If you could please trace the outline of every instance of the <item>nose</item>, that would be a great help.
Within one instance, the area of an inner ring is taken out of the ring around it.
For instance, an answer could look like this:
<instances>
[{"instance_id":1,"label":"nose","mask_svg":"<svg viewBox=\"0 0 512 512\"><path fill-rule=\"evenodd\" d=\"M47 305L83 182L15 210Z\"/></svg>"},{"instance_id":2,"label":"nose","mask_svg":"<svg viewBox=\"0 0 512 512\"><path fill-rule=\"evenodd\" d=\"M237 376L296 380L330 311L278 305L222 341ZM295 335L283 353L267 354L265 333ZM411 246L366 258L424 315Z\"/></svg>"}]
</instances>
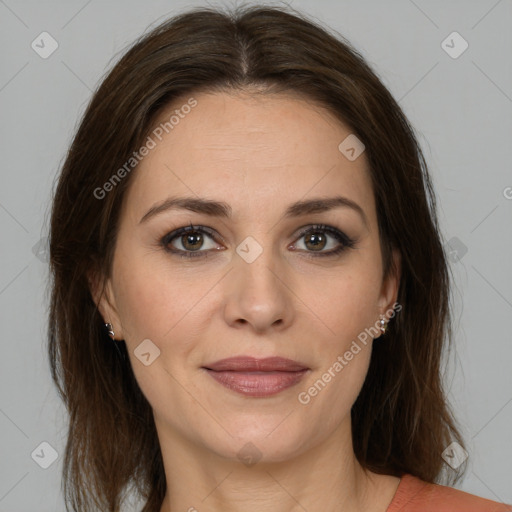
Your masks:
<instances>
[{"instance_id":1,"label":"nose","mask_svg":"<svg viewBox=\"0 0 512 512\"><path fill-rule=\"evenodd\" d=\"M255 332L260 334L275 330L284 330L292 323L294 314L293 303L293 287L289 284L290 274L287 263L279 260L277 255L266 248L254 261L246 260L237 253L233 257L233 267L226 280L224 316L229 326L240 328L246 324Z\"/></svg>"}]
</instances>

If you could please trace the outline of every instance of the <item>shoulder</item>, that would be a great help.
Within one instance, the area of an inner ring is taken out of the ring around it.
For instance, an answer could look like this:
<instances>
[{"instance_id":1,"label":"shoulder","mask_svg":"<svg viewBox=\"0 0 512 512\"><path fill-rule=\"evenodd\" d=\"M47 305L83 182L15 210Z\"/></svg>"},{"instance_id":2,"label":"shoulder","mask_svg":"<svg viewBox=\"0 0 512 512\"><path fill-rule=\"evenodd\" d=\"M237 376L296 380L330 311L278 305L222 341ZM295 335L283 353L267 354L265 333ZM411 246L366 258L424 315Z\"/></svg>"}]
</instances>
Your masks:
<instances>
[{"instance_id":1,"label":"shoulder","mask_svg":"<svg viewBox=\"0 0 512 512\"><path fill-rule=\"evenodd\" d=\"M512 512L512 505L505 504L482 498L472 494L456 489L442 485L425 482L409 474L403 475L394 497L386 512Z\"/></svg>"}]
</instances>

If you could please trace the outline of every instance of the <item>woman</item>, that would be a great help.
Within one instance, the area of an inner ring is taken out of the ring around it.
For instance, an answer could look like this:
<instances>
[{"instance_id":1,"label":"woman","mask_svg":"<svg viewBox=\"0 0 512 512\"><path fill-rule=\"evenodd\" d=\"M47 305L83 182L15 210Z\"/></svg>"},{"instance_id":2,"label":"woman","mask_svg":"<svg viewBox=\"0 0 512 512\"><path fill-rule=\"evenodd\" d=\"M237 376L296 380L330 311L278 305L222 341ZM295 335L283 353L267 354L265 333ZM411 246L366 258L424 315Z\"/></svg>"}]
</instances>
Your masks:
<instances>
[{"instance_id":1,"label":"woman","mask_svg":"<svg viewBox=\"0 0 512 512\"><path fill-rule=\"evenodd\" d=\"M49 349L53 378L71 415L64 465L66 505L73 510L119 511L131 485L143 500L143 511L219 510L469 511L512 511L511 507L433 483L442 480L454 483L464 473L464 444L446 400L440 375L441 355L449 339L449 275L436 220L435 199L425 161L412 130L400 108L360 55L346 42L298 14L263 6L224 12L200 8L167 21L139 40L110 72L92 98L64 163L53 202L50 244L52 276Z\"/></svg>"}]
</instances>

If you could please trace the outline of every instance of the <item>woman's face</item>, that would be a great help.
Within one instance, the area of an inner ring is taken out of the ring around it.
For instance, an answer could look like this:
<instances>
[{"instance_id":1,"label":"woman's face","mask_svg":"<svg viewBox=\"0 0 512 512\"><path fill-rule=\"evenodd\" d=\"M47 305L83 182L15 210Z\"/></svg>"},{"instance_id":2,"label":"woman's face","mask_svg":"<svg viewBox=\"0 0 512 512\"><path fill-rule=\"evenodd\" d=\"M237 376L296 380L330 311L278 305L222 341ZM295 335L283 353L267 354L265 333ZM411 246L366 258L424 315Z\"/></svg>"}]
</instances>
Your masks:
<instances>
[{"instance_id":1,"label":"woman's face","mask_svg":"<svg viewBox=\"0 0 512 512\"><path fill-rule=\"evenodd\" d=\"M150 135L154 143L135 171L123 205L112 275L99 308L105 320L113 324L117 339L125 339L136 378L153 411L161 444L186 445L230 459L246 457L271 461L286 460L337 436L349 443L351 410L367 374L373 336L377 336L378 315L388 313L396 298L397 281L394 276L384 281L375 205L364 152L356 158L359 147L350 139L338 147L352 132L326 111L293 95L252 96L217 93L193 95L197 103L193 108L183 108L189 97L164 112L158 122L167 122L177 108L180 120ZM190 199L190 207L157 208L171 198ZM264 364L255 360L278 357L294 361L295 365L273 359ZM191 233L171 234L192 224ZM218 364L222 360L236 357L247 359ZM332 201L323 206L313 201Z\"/></svg>"}]
</instances>

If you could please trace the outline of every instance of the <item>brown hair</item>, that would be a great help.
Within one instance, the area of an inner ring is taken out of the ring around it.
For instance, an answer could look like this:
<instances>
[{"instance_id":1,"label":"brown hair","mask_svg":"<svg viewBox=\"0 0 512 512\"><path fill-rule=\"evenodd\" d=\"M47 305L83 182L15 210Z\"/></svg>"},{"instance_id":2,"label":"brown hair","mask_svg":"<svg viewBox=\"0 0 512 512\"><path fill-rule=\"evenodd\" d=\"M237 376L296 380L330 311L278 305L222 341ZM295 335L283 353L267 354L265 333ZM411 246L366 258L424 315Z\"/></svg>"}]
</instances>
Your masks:
<instances>
[{"instance_id":1,"label":"brown hair","mask_svg":"<svg viewBox=\"0 0 512 512\"><path fill-rule=\"evenodd\" d=\"M143 143L159 114L172 101L201 91L246 90L258 85L271 92L299 92L337 116L365 145L376 203L385 274L396 271L389 256L395 247L401 255L401 277L397 301L404 307L390 324L384 340L374 345L368 376L352 409L354 453L362 466L378 473L399 476L407 472L429 482L439 481L443 467L442 452L453 440L464 446L446 399L441 374L442 351L451 340L448 269L439 231L434 193L424 157L409 123L396 101L357 51L340 34L333 34L290 8L251 6L224 12L208 8L194 9L164 22L134 44L108 74L91 99L64 162L54 195L50 231L51 298L48 333L52 377L69 412L69 427L63 471L66 508L84 512L95 506L102 511L118 511L128 487L133 484L145 501L144 512L159 512L166 489L165 473L151 408L136 382L123 341L111 342L90 291L88 276L92 268L103 278L110 276L122 201L135 169L116 184L100 201L94 191L106 183ZM461 477L463 467L449 473L454 483Z\"/></svg>"}]
</instances>

